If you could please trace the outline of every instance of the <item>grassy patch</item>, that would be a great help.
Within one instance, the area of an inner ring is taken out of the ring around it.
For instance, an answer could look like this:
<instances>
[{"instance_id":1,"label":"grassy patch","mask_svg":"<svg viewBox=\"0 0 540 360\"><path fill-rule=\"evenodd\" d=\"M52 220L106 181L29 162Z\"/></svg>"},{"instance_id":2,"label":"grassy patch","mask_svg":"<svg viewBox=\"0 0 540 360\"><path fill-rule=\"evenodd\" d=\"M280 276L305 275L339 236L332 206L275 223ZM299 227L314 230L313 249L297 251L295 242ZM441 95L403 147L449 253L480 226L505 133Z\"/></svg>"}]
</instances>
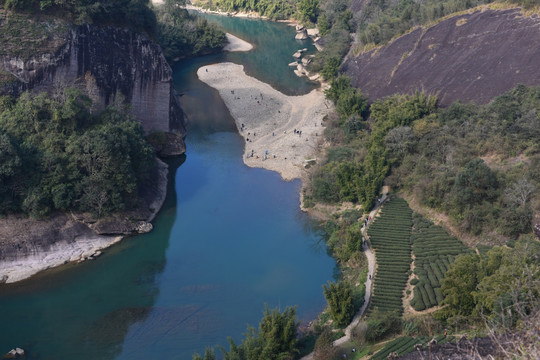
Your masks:
<instances>
[{"instance_id":1,"label":"grassy patch","mask_svg":"<svg viewBox=\"0 0 540 360\"><path fill-rule=\"evenodd\" d=\"M0 56L15 56L23 60L29 60L32 56L46 53L54 53L65 43L67 34L68 24L58 19L46 16L32 16L0 10L0 32L2 35L0 38Z\"/></svg>"}]
</instances>

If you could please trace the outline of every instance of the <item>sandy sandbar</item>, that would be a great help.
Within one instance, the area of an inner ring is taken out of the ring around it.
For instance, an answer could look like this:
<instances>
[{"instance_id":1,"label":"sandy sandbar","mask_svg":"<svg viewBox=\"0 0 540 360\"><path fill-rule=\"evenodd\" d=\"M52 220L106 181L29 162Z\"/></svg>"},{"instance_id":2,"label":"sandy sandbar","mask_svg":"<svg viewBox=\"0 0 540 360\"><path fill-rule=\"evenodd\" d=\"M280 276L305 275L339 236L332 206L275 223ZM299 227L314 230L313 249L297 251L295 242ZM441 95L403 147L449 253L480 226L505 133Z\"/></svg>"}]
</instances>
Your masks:
<instances>
[{"instance_id":1,"label":"sandy sandbar","mask_svg":"<svg viewBox=\"0 0 540 360\"><path fill-rule=\"evenodd\" d=\"M242 52L249 51L253 49L253 45L248 42L233 35L229 33L226 33L226 38L227 36L228 43L223 49L224 51L237 52Z\"/></svg>"},{"instance_id":2,"label":"sandy sandbar","mask_svg":"<svg viewBox=\"0 0 540 360\"><path fill-rule=\"evenodd\" d=\"M331 110L331 104L325 99L323 91L319 89L314 90L308 94L300 96L287 96L274 89L269 85L245 74L243 66L231 63L220 63L199 68L197 73L200 80L217 89L235 121L240 134L246 140L243 158L245 164L251 167L259 167L278 172L284 180L291 180L297 178L301 178L309 161L315 159L318 147L322 145L324 128L322 119Z\"/></svg>"}]
</instances>

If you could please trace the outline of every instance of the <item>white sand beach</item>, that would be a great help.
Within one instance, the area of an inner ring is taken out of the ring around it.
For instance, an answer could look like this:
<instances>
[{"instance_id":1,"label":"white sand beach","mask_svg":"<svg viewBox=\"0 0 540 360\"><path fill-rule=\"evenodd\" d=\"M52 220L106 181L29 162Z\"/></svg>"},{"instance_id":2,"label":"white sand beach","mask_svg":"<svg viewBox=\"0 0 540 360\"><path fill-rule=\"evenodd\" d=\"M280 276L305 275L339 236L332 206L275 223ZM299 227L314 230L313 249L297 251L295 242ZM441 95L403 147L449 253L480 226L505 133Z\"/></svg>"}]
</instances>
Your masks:
<instances>
[{"instance_id":1,"label":"white sand beach","mask_svg":"<svg viewBox=\"0 0 540 360\"><path fill-rule=\"evenodd\" d=\"M235 52L239 51L243 52L245 51L249 51L253 49L253 45L229 33L226 33L226 38L227 36L228 43L223 49L224 51Z\"/></svg>"},{"instance_id":2,"label":"white sand beach","mask_svg":"<svg viewBox=\"0 0 540 360\"><path fill-rule=\"evenodd\" d=\"M246 142L243 158L245 164L251 167L260 167L280 173L284 180L290 180L301 177L305 171L306 160L314 159L317 147L322 144L324 127L322 121L323 117L330 111L332 104L325 99L322 89L317 89L306 95L300 96L287 96L274 89L269 85L245 74L243 66L231 63L220 63L199 68L197 73L200 80L217 89L235 121L240 134Z\"/></svg>"}]
</instances>

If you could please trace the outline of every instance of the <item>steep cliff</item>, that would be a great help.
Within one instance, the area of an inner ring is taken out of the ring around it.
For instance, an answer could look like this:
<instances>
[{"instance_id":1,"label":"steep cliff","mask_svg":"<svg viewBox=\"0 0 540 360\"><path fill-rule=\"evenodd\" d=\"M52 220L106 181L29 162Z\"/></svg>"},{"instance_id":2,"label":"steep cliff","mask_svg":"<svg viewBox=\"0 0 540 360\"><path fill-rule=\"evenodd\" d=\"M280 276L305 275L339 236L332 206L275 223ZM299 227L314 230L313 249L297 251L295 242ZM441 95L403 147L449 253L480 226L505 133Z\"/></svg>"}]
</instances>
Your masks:
<instances>
[{"instance_id":1,"label":"steep cliff","mask_svg":"<svg viewBox=\"0 0 540 360\"><path fill-rule=\"evenodd\" d=\"M457 100L468 102L487 103L494 97L508 91L520 83L531 86L540 84L540 73L537 68L540 61L540 20L537 15L526 16L518 9L496 10L484 9L448 18L430 27L416 29L392 41L388 44L356 56L350 56L341 69L352 78L354 86L359 88L373 100L396 93L410 93L418 90L431 94L437 94L442 105L448 105Z\"/></svg>"},{"instance_id":2,"label":"steep cliff","mask_svg":"<svg viewBox=\"0 0 540 360\"><path fill-rule=\"evenodd\" d=\"M70 85L84 89L93 100L98 109L121 99L131 103L135 117L141 122L147 134L154 131L173 132L181 139L175 141L176 149L168 154L181 154L186 150L182 139L186 132L186 119L175 95L172 83L172 71L158 45L146 35L134 32L127 29L110 26L100 27L88 24L79 26L65 24L61 20L49 18L31 19L19 14L0 13L0 31L7 35L1 40L3 48L0 52L0 72L4 74L5 82L0 77L0 95L7 93L15 95L25 90L44 91L54 91L54 87ZM19 83L14 82L13 76Z\"/></svg>"},{"instance_id":3,"label":"steep cliff","mask_svg":"<svg viewBox=\"0 0 540 360\"><path fill-rule=\"evenodd\" d=\"M73 86L85 91L93 100L95 109L99 110L110 104L124 101L131 104L134 116L142 125L147 135L156 132L164 133L158 152L166 157L185 153L186 118L175 95L172 82L172 71L158 45L146 35L113 26L73 25L52 17L41 16L29 17L23 14L7 13L0 8L0 95L17 95L24 91L55 93L60 87ZM38 220L15 215L0 218L0 283L19 281L45 269L69 262L91 258L96 252L120 240L122 236L150 231L153 227L150 223L161 207L165 199L167 188L167 165L159 160L146 185L140 190L138 208L97 220L88 214L56 213L45 219Z\"/></svg>"}]
</instances>

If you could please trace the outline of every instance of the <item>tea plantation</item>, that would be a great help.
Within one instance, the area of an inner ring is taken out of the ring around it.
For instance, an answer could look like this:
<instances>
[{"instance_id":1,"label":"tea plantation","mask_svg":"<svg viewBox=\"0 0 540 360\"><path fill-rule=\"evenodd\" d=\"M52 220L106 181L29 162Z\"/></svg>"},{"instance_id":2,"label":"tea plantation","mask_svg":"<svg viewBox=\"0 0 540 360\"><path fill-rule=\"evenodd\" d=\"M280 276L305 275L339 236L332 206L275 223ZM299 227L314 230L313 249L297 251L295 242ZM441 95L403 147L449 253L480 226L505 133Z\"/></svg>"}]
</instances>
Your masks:
<instances>
[{"instance_id":1,"label":"tea plantation","mask_svg":"<svg viewBox=\"0 0 540 360\"><path fill-rule=\"evenodd\" d=\"M394 198L387 202L382 209L380 217L376 218L369 228L368 233L376 257L377 269L374 279L374 290L369 311L377 309L382 312L394 311L403 314L402 298L404 289L408 279L411 260L410 236L412 224L412 211L404 199Z\"/></svg>"},{"instance_id":2,"label":"tea plantation","mask_svg":"<svg viewBox=\"0 0 540 360\"><path fill-rule=\"evenodd\" d=\"M448 235L445 230L425 219L419 215L415 214L413 218L414 225L411 236L412 247L415 258L415 267L414 272L417 277L411 279L411 284L414 285L414 297L411 304L415 310L420 311L437 305L441 303L443 299L443 295L440 290L441 282L450 265L454 260L457 255L464 253L468 251L461 241L454 237Z\"/></svg>"}]
</instances>

